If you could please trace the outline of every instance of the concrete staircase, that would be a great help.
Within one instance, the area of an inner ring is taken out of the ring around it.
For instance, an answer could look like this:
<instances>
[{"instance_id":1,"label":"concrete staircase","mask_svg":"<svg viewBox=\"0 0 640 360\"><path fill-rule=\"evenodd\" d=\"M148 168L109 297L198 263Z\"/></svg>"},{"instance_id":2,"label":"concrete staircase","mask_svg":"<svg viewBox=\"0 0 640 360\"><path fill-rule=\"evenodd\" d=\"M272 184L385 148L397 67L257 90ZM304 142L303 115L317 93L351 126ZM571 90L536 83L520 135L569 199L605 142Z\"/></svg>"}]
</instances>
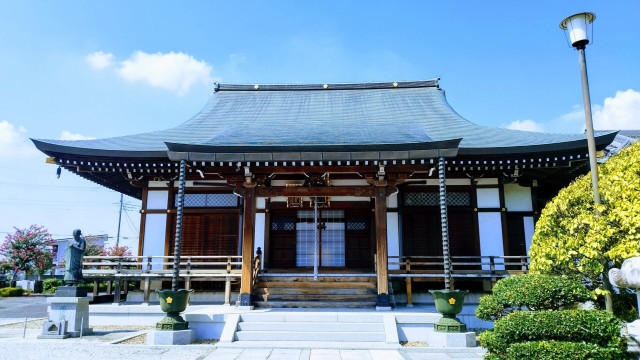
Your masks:
<instances>
[{"instance_id":1,"label":"concrete staircase","mask_svg":"<svg viewBox=\"0 0 640 360\"><path fill-rule=\"evenodd\" d=\"M376 304L376 278L367 276L332 276L320 277L315 282L311 276L279 276L272 274L261 274L254 290L254 305L259 308L373 308Z\"/></svg>"},{"instance_id":2,"label":"concrete staircase","mask_svg":"<svg viewBox=\"0 0 640 360\"><path fill-rule=\"evenodd\" d=\"M364 313L360 314L356 313L291 311L293 312L256 312L241 314L226 320L237 323L226 325L219 345L237 347L299 347L342 348L373 348L378 349L399 347L395 318L391 315ZM233 335L230 334L231 328L235 329Z\"/></svg>"}]
</instances>

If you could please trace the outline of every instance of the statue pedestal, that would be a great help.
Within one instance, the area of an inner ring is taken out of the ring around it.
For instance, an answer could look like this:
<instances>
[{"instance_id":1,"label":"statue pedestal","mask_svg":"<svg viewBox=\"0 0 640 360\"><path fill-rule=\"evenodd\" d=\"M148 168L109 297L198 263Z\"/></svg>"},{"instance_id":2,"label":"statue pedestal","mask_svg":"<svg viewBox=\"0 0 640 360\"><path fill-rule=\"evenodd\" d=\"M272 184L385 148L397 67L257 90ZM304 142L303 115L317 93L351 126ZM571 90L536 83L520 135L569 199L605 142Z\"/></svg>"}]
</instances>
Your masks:
<instances>
[{"instance_id":1,"label":"statue pedestal","mask_svg":"<svg viewBox=\"0 0 640 360\"><path fill-rule=\"evenodd\" d=\"M192 344L195 340L195 330L191 329L187 329L185 330L152 330L147 333L147 345L185 345Z\"/></svg>"},{"instance_id":2,"label":"statue pedestal","mask_svg":"<svg viewBox=\"0 0 640 360\"><path fill-rule=\"evenodd\" d=\"M71 286L61 286L56 289L54 296L57 297L86 297L87 295L87 289L83 287Z\"/></svg>"},{"instance_id":3,"label":"statue pedestal","mask_svg":"<svg viewBox=\"0 0 640 360\"><path fill-rule=\"evenodd\" d=\"M48 308L49 320L53 322L59 322L66 321L66 333L71 337L79 337L82 329L82 335L87 335L92 333L92 328L89 327L89 297L73 297L55 296L47 299L47 302L50 304Z\"/></svg>"}]
</instances>

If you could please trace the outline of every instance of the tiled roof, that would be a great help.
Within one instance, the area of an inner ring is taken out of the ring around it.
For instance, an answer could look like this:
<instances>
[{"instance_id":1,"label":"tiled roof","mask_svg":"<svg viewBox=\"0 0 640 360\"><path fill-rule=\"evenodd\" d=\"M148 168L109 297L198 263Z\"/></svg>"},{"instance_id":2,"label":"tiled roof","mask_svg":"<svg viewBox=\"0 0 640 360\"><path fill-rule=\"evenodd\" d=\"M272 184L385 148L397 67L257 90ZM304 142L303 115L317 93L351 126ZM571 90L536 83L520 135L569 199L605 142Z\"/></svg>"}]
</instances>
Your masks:
<instances>
[{"instance_id":1,"label":"tiled roof","mask_svg":"<svg viewBox=\"0 0 640 360\"><path fill-rule=\"evenodd\" d=\"M171 129L140 134L93 140L66 141L60 140L34 140L37 147L47 153L69 153L104 156L145 157L167 157L167 144L213 152L247 153L271 151L339 151L341 147L351 147L357 151L402 148L436 147L462 139L459 144L460 154L488 154L538 152L586 147L585 135L535 133L482 126L471 123L456 113L447 102L444 93L435 79L426 81L346 84L284 85L244 85L218 84L205 107L191 119ZM599 138L601 143L611 136L604 135Z\"/></svg>"}]
</instances>

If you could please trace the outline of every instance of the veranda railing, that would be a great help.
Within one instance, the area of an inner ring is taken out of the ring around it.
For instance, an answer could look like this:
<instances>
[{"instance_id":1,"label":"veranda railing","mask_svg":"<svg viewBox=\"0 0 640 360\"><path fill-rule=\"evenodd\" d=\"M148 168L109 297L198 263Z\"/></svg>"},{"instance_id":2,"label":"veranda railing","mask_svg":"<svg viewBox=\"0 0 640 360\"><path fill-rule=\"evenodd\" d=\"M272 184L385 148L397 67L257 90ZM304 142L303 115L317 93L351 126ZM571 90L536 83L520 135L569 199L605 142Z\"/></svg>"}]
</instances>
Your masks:
<instances>
[{"instance_id":1,"label":"veranda railing","mask_svg":"<svg viewBox=\"0 0 640 360\"><path fill-rule=\"evenodd\" d=\"M129 281L143 281L144 303L148 303L150 295L150 281L172 279L174 264L174 256L85 256L83 264L83 277L94 280L94 287L93 292L94 296L98 296L98 285L100 281L107 281L107 294L111 294L111 281L115 283L114 303L119 303L121 295L121 282L124 282L125 294L127 290ZM241 278L242 257L237 255L228 256L222 255L220 256L180 256L180 262L179 277L185 280L185 289L191 289L191 280L225 281L225 304L230 304L231 282L233 278Z\"/></svg>"},{"instance_id":2,"label":"veranda railing","mask_svg":"<svg viewBox=\"0 0 640 360\"><path fill-rule=\"evenodd\" d=\"M493 286L498 279L512 275L528 273L529 267L528 256L451 256L451 274L452 280L457 278L487 280ZM389 277L406 278L407 304L412 305L412 279L444 281L444 256L389 256ZM454 281L451 282L452 290L454 287Z\"/></svg>"}]
</instances>

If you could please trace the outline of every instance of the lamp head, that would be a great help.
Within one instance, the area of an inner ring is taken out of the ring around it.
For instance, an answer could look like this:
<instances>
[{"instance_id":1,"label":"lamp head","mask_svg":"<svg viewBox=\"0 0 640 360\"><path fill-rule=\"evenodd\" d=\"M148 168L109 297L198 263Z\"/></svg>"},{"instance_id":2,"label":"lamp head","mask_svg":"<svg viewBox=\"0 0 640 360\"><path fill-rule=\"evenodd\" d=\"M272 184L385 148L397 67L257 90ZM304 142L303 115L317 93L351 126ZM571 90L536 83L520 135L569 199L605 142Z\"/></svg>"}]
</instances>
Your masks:
<instances>
[{"instance_id":1,"label":"lamp head","mask_svg":"<svg viewBox=\"0 0 640 360\"><path fill-rule=\"evenodd\" d=\"M589 28L592 28L592 24L595 19L595 14L590 12L585 12L581 13L575 14L564 19L559 25L560 28L569 32L569 34L572 46L578 49L583 49L590 42L589 35Z\"/></svg>"}]
</instances>

